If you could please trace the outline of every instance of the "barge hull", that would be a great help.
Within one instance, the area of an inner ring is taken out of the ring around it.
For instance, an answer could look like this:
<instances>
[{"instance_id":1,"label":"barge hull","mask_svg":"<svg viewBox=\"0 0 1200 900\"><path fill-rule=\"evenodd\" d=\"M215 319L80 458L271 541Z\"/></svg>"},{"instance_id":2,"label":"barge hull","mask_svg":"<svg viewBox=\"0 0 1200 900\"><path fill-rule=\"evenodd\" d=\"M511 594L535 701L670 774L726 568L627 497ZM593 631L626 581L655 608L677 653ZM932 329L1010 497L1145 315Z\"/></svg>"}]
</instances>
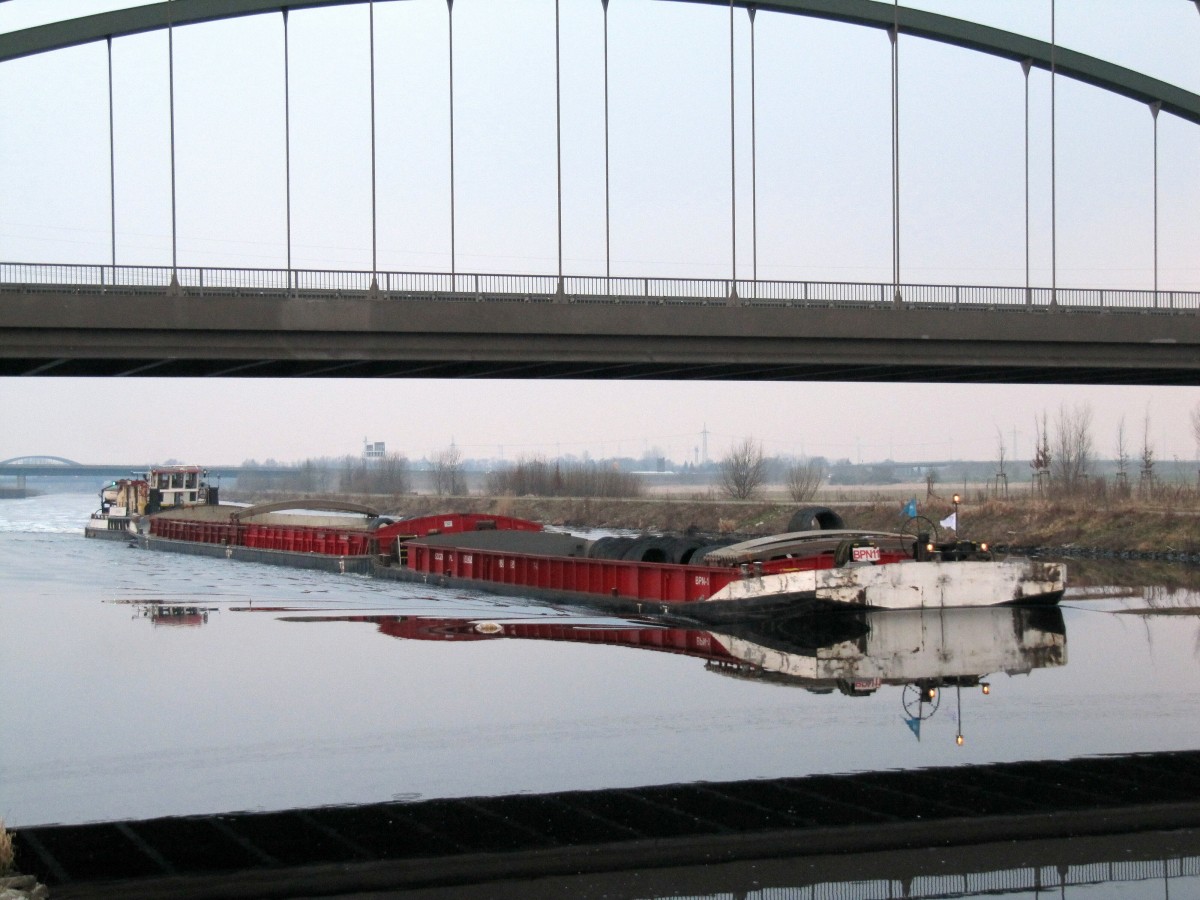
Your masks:
<instances>
[{"instance_id":1,"label":"barge hull","mask_svg":"<svg viewBox=\"0 0 1200 900\"><path fill-rule=\"evenodd\" d=\"M409 568L375 563L371 572L377 578L449 588L474 590L495 594L537 599L554 603L577 606L630 616L652 615L658 618L666 617L712 625L719 625L775 618L781 614L802 615L824 611L845 610L847 604L822 600L814 593L764 596L760 598L731 601L681 602L623 597L513 583L494 582L445 574L424 572Z\"/></svg>"},{"instance_id":2,"label":"barge hull","mask_svg":"<svg viewBox=\"0 0 1200 900\"><path fill-rule=\"evenodd\" d=\"M1049 597L1053 603L1061 598L1065 582L1061 565L1021 559L998 561L932 561L916 564L849 566L753 576L732 581L706 602L731 601L777 596L826 601L832 606L883 609L982 607L1042 602Z\"/></svg>"},{"instance_id":3,"label":"barge hull","mask_svg":"<svg viewBox=\"0 0 1200 900\"><path fill-rule=\"evenodd\" d=\"M135 518L127 516L109 516L101 517L94 515L84 527L84 534L86 538L116 541L135 541L138 533Z\"/></svg>"},{"instance_id":4,"label":"barge hull","mask_svg":"<svg viewBox=\"0 0 1200 900\"><path fill-rule=\"evenodd\" d=\"M339 573L370 574L372 570L372 557L365 555L336 556L294 551L274 550L231 545L222 545L167 539L146 535L139 535L137 540L140 547L153 551L179 553L297 568L318 570Z\"/></svg>"},{"instance_id":5,"label":"barge hull","mask_svg":"<svg viewBox=\"0 0 1200 900\"><path fill-rule=\"evenodd\" d=\"M135 543L137 539L137 533L125 529L97 528L89 526L85 528L84 535L86 538L131 543Z\"/></svg>"},{"instance_id":6,"label":"barge hull","mask_svg":"<svg viewBox=\"0 0 1200 900\"><path fill-rule=\"evenodd\" d=\"M369 555L332 556L312 553L209 544L138 535L135 541L144 549L338 573L364 574L387 580L532 598L556 603L580 606L619 614L665 616L715 625L774 618L781 614L798 615L836 610L886 608L830 596L827 590L804 590L762 593L757 596L739 596L735 599L680 602L600 594L525 584L487 581L481 579L419 571L412 568L388 565ZM990 606L1056 604L1061 598L1062 591L1049 591L1035 596L995 601ZM123 540L135 540L134 534L111 532ZM945 608L939 602L921 606L927 609Z\"/></svg>"},{"instance_id":7,"label":"barge hull","mask_svg":"<svg viewBox=\"0 0 1200 900\"><path fill-rule=\"evenodd\" d=\"M901 563L824 568L759 575L703 568L583 559L555 559L450 547L428 548L410 544L408 565L374 565L374 575L383 578L542 599L634 615L672 616L712 625L769 618L782 614L806 614L831 610L938 609L1053 604L1060 601L1065 583L1062 565L1028 560Z\"/></svg>"}]
</instances>

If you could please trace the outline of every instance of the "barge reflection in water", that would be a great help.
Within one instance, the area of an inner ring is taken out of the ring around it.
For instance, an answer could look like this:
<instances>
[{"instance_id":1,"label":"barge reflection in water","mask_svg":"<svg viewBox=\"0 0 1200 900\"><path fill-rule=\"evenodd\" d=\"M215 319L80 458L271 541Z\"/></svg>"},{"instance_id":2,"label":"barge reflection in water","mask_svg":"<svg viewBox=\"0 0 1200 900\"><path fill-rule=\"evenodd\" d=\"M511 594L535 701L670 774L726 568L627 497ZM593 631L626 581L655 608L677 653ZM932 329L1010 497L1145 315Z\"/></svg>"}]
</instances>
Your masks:
<instances>
[{"instance_id":1,"label":"barge reflection in water","mask_svg":"<svg viewBox=\"0 0 1200 900\"><path fill-rule=\"evenodd\" d=\"M614 620L610 623L564 619L533 621L415 615L290 616L284 622L359 622L375 624L382 634L405 640L464 642L508 639L598 644L684 655L703 659L709 672L799 687L816 694L840 693L852 697L870 696L885 686L900 686L906 724L920 740L920 724L939 710L943 688L956 688L957 743L964 743L961 725L961 689L968 686L990 694L989 676L1002 673L1011 676L1066 665L1066 626L1058 607L991 607L931 610L838 612L798 615L707 630L649 621Z\"/></svg>"}]
</instances>

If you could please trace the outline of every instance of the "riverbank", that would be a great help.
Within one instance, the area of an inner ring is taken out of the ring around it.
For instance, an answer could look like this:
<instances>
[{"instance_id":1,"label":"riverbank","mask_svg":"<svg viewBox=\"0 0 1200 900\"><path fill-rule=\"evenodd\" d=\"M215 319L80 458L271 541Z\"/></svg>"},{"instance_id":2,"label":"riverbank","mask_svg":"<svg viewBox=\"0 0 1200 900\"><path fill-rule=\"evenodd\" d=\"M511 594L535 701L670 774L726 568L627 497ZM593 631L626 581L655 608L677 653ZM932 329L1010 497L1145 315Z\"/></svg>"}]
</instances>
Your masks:
<instances>
[{"instance_id":1,"label":"riverbank","mask_svg":"<svg viewBox=\"0 0 1200 900\"><path fill-rule=\"evenodd\" d=\"M993 500L959 505L957 536L1020 548L1053 548L1074 556L1128 554L1146 558L1200 558L1200 514L1195 510L1132 505L1101 507L1023 498L1014 501ZM778 501L759 502L653 497L631 499L520 497L441 497L433 495L363 495L349 498L373 505L390 515L425 515L451 511L518 516L562 527L668 532L738 533L753 536L783 532L800 504ZM842 515L848 526L895 531L907 521L901 502L816 500L814 504L827 505ZM936 524L953 512L953 505L941 500L918 504L918 512ZM250 503L286 499L282 494L260 494L228 498Z\"/></svg>"}]
</instances>

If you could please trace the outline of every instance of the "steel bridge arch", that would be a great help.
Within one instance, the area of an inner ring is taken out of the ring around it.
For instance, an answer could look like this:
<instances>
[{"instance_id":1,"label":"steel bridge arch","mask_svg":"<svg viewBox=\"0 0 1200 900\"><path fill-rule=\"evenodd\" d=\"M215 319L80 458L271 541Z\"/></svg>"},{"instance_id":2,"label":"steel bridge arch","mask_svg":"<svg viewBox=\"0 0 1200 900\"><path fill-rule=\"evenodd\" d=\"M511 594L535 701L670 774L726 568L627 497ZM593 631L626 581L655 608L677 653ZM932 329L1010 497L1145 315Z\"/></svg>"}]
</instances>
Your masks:
<instances>
[{"instance_id":1,"label":"steel bridge arch","mask_svg":"<svg viewBox=\"0 0 1200 900\"><path fill-rule=\"evenodd\" d=\"M0 467L8 465L30 465L57 464L67 466L78 466L82 464L59 456L37 455L15 457L0 461Z\"/></svg>"},{"instance_id":2,"label":"steel bridge arch","mask_svg":"<svg viewBox=\"0 0 1200 900\"><path fill-rule=\"evenodd\" d=\"M1061 75L1146 104L1161 104L1161 110L1200 125L1200 95L1171 84L1094 57L1011 32L947 16L871 0L731 0L734 6L824 19L866 27L889 29L898 24L899 32L1019 62L1027 61L1034 67L1050 71L1052 50L1054 70ZM172 0L111 12L70 19L0 35L0 62L103 40L191 24L298 9L362 4L368 0ZM727 7L728 0L666 0Z\"/></svg>"}]
</instances>

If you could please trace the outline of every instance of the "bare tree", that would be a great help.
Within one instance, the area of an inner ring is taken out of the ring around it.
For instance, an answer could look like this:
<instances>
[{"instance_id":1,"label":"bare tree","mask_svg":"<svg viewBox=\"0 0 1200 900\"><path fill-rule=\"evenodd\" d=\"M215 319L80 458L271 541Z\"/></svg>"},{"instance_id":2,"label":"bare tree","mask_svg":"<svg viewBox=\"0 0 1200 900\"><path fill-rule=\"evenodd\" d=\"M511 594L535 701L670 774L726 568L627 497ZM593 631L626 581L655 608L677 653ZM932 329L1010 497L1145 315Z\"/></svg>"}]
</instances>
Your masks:
<instances>
[{"instance_id":1,"label":"bare tree","mask_svg":"<svg viewBox=\"0 0 1200 900\"><path fill-rule=\"evenodd\" d=\"M730 452L721 462L719 468L721 486L727 495L734 499L741 500L750 499L765 480L766 464L761 444L752 438L747 437L731 448Z\"/></svg>"},{"instance_id":2,"label":"bare tree","mask_svg":"<svg viewBox=\"0 0 1200 900\"><path fill-rule=\"evenodd\" d=\"M339 481L340 489L350 493L388 493L397 494L406 493L410 490L409 465L406 457L396 454L388 454L376 459L364 459L360 457L348 456L343 458Z\"/></svg>"},{"instance_id":3,"label":"bare tree","mask_svg":"<svg viewBox=\"0 0 1200 900\"><path fill-rule=\"evenodd\" d=\"M432 465L433 483L435 493L440 496L458 496L466 493L466 488L461 453L455 445L451 443L449 447L436 453L431 460Z\"/></svg>"},{"instance_id":4,"label":"bare tree","mask_svg":"<svg viewBox=\"0 0 1200 900\"><path fill-rule=\"evenodd\" d=\"M397 494L409 493L410 483L409 462L404 455L390 453L376 463L375 491Z\"/></svg>"},{"instance_id":5,"label":"bare tree","mask_svg":"<svg viewBox=\"0 0 1200 900\"><path fill-rule=\"evenodd\" d=\"M1140 495L1147 498L1153 496L1155 487L1155 453L1154 448L1150 441L1150 416L1147 408L1143 424L1143 437L1138 489Z\"/></svg>"},{"instance_id":6,"label":"bare tree","mask_svg":"<svg viewBox=\"0 0 1200 900\"><path fill-rule=\"evenodd\" d=\"M1191 411L1190 415L1193 434L1196 447L1196 458L1200 461L1200 401L1198 401ZM1200 472L1197 477L1200 478Z\"/></svg>"},{"instance_id":7,"label":"bare tree","mask_svg":"<svg viewBox=\"0 0 1200 900\"><path fill-rule=\"evenodd\" d=\"M1054 460L1051 466L1051 482L1058 491L1066 495L1075 495L1085 490L1093 459L1093 448L1091 432L1092 412L1090 404L1080 404L1071 409L1060 405L1055 425L1054 448Z\"/></svg>"},{"instance_id":8,"label":"bare tree","mask_svg":"<svg viewBox=\"0 0 1200 900\"><path fill-rule=\"evenodd\" d=\"M1046 413L1043 411L1040 423L1035 416L1035 448L1033 457L1030 462L1030 466L1034 469L1035 475L1048 472L1051 466L1053 455L1051 451L1049 433Z\"/></svg>"},{"instance_id":9,"label":"bare tree","mask_svg":"<svg viewBox=\"0 0 1200 900\"><path fill-rule=\"evenodd\" d=\"M997 469L995 477L995 493L998 498L1002 491L1006 497L1008 493L1008 474L1006 470L1007 453L1003 434L997 425L996 429L997 447Z\"/></svg>"},{"instance_id":10,"label":"bare tree","mask_svg":"<svg viewBox=\"0 0 1200 900\"><path fill-rule=\"evenodd\" d=\"M520 496L635 497L641 495L642 481L637 474L591 463L561 463L557 461L552 465L543 459L522 459L512 465L488 473L485 482L487 492L493 496Z\"/></svg>"},{"instance_id":11,"label":"bare tree","mask_svg":"<svg viewBox=\"0 0 1200 900\"><path fill-rule=\"evenodd\" d=\"M824 481L826 473L824 465L818 460L810 459L800 462L795 462L787 468L785 475L789 495L794 502L806 502L813 498Z\"/></svg>"},{"instance_id":12,"label":"bare tree","mask_svg":"<svg viewBox=\"0 0 1200 900\"><path fill-rule=\"evenodd\" d=\"M1118 422L1116 445L1116 461L1117 469L1116 478L1118 491L1123 496L1129 496L1129 486L1128 473L1130 460L1126 430L1125 419L1123 415Z\"/></svg>"}]
</instances>

